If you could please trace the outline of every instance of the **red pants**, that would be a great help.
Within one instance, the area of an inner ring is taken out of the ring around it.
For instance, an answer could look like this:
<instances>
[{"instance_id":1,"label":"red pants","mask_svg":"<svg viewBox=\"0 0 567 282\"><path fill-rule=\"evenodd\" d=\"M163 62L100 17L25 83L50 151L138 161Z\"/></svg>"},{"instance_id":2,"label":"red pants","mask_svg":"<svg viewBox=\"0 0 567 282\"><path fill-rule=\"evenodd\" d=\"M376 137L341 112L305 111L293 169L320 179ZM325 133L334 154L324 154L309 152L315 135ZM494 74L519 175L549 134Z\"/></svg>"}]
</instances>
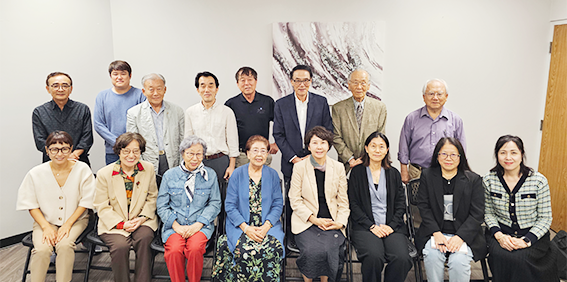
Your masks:
<instances>
[{"instance_id":1,"label":"red pants","mask_svg":"<svg viewBox=\"0 0 567 282\"><path fill-rule=\"evenodd\" d=\"M170 236L164 246L165 250L164 256L170 277L173 282L185 282L185 259L187 259L187 264L186 269L189 282L196 282L200 281L203 268L204 255L206 251L206 244L208 240L205 234L201 232L197 232L196 234L185 240L180 234L175 233Z\"/></svg>"}]
</instances>

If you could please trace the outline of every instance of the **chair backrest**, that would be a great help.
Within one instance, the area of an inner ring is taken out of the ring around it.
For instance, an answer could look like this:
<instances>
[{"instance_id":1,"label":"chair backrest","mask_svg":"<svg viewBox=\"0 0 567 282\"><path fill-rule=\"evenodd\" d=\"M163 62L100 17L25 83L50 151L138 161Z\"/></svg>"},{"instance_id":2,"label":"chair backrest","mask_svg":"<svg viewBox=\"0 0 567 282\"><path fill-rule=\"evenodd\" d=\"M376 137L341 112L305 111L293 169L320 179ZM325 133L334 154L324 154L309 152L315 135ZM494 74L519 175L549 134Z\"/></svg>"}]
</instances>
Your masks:
<instances>
[{"instance_id":1,"label":"chair backrest","mask_svg":"<svg viewBox=\"0 0 567 282\"><path fill-rule=\"evenodd\" d=\"M421 179L418 178L410 180L407 186L408 199L410 204L416 206L417 204L417 200L418 192L420 184L420 180Z\"/></svg>"}]
</instances>

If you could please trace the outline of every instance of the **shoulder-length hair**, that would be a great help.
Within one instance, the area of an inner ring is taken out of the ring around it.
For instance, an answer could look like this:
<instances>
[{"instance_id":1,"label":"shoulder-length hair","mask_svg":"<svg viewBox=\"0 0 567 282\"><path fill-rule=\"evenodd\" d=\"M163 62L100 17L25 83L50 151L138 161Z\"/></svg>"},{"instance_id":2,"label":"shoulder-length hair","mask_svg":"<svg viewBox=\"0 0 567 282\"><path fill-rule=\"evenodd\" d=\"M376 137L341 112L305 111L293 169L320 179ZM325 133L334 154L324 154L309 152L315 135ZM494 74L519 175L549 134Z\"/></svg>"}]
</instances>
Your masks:
<instances>
[{"instance_id":1,"label":"shoulder-length hair","mask_svg":"<svg viewBox=\"0 0 567 282\"><path fill-rule=\"evenodd\" d=\"M444 145L448 143L456 147L460 156L460 161L458 166L458 170L463 171L471 170L464 150L462 145L458 139L451 137L443 137L437 143L432 156L431 163L430 167L440 167L440 162L439 164L438 158L439 152Z\"/></svg>"},{"instance_id":2,"label":"shoulder-length hair","mask_svg":"<svg viewBox=\"0 0 567 282\"><path fill-rule=\"evenodd\" d=\"M498 160L498 153L505 144L509 142L514 142L517 146L521 153L522 157L522 162L520 163L520 167L519 174L522 175L531 173L533 170L532 168L525 165L526 159L523 141L522 141L520 137L516 136L508 135L504 135L499 138L496 143L494 150L494 154L496 165L489 171L496 172L501 175L505 174L504 173L504 169L501 165Z\"/></svg>"},{"instance_id":3,"label":"shoulder-length hair","mask_svg":"<svg viewBox=\"0 0 567 282\"><path fill-rule=\"evenodd\" d=\"M366 148L373 139L378 138L382 139L385 143L388 149L388 151L384 158L383 158L381 162L381 166L385 169L387 169L391 168L391 164L389 146L389 141L387 137L382 133L378 132L380 131L376 131L374 132L368 136L365 142L365 148L362 153L362 161L364 166L369 166L370 162L370 158L367 152L366 153Z\"/></svg>"}]
</instances>

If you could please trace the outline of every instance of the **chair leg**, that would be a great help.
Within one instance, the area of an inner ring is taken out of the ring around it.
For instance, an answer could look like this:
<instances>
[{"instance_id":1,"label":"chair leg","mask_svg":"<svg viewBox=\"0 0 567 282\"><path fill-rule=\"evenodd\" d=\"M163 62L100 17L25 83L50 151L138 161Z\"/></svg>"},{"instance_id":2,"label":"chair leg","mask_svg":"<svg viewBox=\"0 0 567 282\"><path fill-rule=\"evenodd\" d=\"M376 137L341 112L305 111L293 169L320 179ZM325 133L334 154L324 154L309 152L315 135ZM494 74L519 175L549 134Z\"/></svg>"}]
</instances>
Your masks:
<instances>
[{"instance_id":1,"label":"chair leg","mask_svg":"<svg viewBox=\"0 0 567 282\"><path fill-rule=\"evenodd\" d=\"M489 278L488 272L486 260L486 258L484 258L480 260L481 266L483 273L484 281L486 282L490 281L490 276Z\"/></svg>"},{"instance_id":2,"label":"chair leg","mask_svg":"<svg viewBox=\"0 0 567 282\"><path fill-rule=\"evenodd\" d=\"M420 258L418 258L414 260L414 272L416 280L416 282L423 282L423 276L421 267L421 263L419 259Z\"/></svg>"},{"instance_id":3,"label":"chair leg","mask_svg":"<svg viewBox=\"0 0 567 282\"><path fill-rule=\"evenodd\" d=\"M95 252L96 244L92 244L92 242L89 247L87 262L85 273L84 282L88 282L90 272L91 268L92 260L93 257Z\"/></svg>"},{"instance_id":4,"label":"chair leg","mask_svg":"<svg viewBox=\"0 0 567 282\"><path fill-rule=\"evenodd\" d=\"M22 282L25 282L26 280L28 270L31 256L32 248L30 247L28 251L24 267L24 269L22 278Z\"/></svg>"}]
</instances>

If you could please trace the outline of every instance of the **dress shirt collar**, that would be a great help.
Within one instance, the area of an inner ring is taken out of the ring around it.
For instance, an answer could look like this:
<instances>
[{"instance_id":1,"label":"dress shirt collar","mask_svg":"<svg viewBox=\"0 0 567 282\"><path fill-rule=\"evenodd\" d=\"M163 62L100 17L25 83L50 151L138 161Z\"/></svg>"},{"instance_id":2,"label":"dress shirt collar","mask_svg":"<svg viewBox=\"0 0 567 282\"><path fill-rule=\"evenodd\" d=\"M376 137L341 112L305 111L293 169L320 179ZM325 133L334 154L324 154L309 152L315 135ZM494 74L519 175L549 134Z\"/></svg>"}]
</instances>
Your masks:
<instances>
[{"instance_id":1,"label":"dress shirt collar","mask_svg":"<svg viewBox=\"0 0 567 282\"><path fill-rule=\"evenodd\" d=\"M423 106L421 109L420 114L420 118L424 116L431 117L428 112L427 110L427 106ZM443 107L441 111L441 112L438 117L439 118L446 117L444 118L448 119L447 110Z\"/></svg>"},{"instance_id":2,"label":"dress shirt collar","mask_svg":"<svg viewBox=\"0 0 567 282\"><path fill-rule=\"evenodd\" d=\"M252 101L253 102L248 102L248 101L245 97L243 93L240 93L239 97L241 101L241 102L246 103L252 104L253 103L258 101L258 93L259 92L255 91L254 97Z\"/></svg>"},{"instance_id":3,"label":"dress shirt collar","mask_svg":"<svg viewBox=\"0 0 567 282\"><path fill-rule=\"evenodd\" d=\"M162 101L162 105L159 112L156 113L155 110L152 105L148 102L149 106L152 111L153 112L157 114L158 115L165 111L166 107L166 103L165 105L164 101Z\"/></svg>"},{"instance_id":4,"label":"dress shirt collar","mask_svg":"<svg viewBox=\"0 0 567 282\"><path fill-rule=\"evenodd\" d=\"M75 102L70 99L69 98L67 102L64 106L64 108L68 107L73 109L74 103ZM52 99L49 103L52 110L55 109L59 109L59 107L55 101L53 100Z\"/></svg>"},{"instance_id":5,"label":"dress shirt collar","mask_svg":"<svg viewBox=\"0 0 567 282\"><path fill-rule=\"evenodd\" d=\"M204 107L202 100L200 103L199 101L200 109L204 111L210 110L213 110L218 107L219 102L217 101L219 100L215 100L215 102L211 108L207 109Z\"/></svg>"},{"instance_id":6,"label":"dress shirt collar","mask_svg":"<svg viewBox=\"0 0 567 282\"><path fill-rule=\"evenodd\" d=\"M309 102L309 98L310 92L307 93L309 94L307 94L305 102L302 102L302 101L298 99L297 94L296 96L295 92L293 93L295 100L296 106L305 105Z\"/></svg>"},{"instance_id":7,"label":"dress shirt collar","mask_svg":"<svg viewBox=\"0 0 567 282\"><path fill-rule=\"evenodd\" d=\"M353 98L355 97L352 97L353 103L354 101L354 107L356 112L356 109L358 106L360 104L364 110L364 106L366 98L365 96L364 98L361 102L355 101L357 100Z\"/></svg>"}]
</instances>

